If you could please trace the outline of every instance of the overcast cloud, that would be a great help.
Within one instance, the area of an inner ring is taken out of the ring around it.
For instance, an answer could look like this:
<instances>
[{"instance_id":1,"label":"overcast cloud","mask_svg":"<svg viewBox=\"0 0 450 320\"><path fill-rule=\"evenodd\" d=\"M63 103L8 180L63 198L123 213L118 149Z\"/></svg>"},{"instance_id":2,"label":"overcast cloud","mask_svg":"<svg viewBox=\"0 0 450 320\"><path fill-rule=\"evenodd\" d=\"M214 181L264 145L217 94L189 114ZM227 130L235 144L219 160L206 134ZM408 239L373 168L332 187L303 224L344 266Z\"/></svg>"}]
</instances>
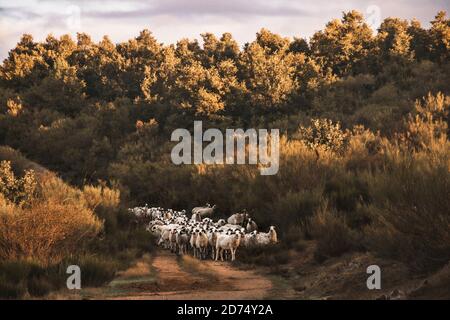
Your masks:
<instances>
[{"instance_id":1,"label":"overcast cloud","mask_svg":"<svg viewBox=\"0 0 450 320\"><path fill-rule=\"evenodd\" d=\"M337 1L323 0L305 1L283 0L256 0L252 1L238 0L158 0L148 1L126 0L122 1L116 0L107 1L91 0L66 1L46 0L30 0L20 1L0 0L0 59L5 58L9 50L13 48L23 33L31 33L36 40L43 40L50 33L56 36L67 33L74 35L78 32L87 32L97 41L106 33L115 43L138 36L140 29L149 28L160 42L173 43L182 38L199 38L199 34L208 31L220 36L223 32L231 32L240 45L253 40L256 32L263 27L285 36L310 37L314 32L323 28L326 23L332 19L341 17L342 11L357 9L365 15L369 23L375 28L381 19L392 16L409 19L415 17L427 28L437 11L442 10L449 12L449 0L419 0Z\"/></svg>"}]
</instances>

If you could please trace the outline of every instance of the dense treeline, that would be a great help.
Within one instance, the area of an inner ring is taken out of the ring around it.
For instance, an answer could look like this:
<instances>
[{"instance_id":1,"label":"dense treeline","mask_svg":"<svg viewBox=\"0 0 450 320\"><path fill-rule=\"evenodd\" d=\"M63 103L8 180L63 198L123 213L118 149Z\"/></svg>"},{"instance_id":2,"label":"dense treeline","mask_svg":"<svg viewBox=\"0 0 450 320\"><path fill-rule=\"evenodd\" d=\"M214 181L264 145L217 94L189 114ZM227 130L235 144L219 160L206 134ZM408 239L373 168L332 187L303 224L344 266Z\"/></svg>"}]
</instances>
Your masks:
<instances>
[{"instance_id":1,"label":"dense treeline","mask_svg":"<svg viewBox=\"0 0 450 320\"><path fill-rule=\"evenodd\" d=\"M449 72L449 21L443 12L438 13L429 30L421 28L418 22L389 18L383 21L376 36L356 11L344 13L342 19L331 21L308 41L299 38L292 41L262 28L255 40L241 48L228 32L218 39L213 34L202 34L202 45L196 40L182 39L175 45L162 45L145 29L137 38L114 45L107 37L95 44L87 34L78 34L76 42L68 36L57 38L50 35L43 43L34 42L30 35L25 34L0 67L1 142L23 150L26 154L78 184L86 180L108 179L111 163L129 155L133 147L139 155L151 159L158 154L158 146L167 141L170 132L176 127L191 128L193 119L207 120L209 125L219 127L273 127L294 131L310 117L324 117L341 122L344 128L350 128L356 123L389 135L401 128L403 117L411 111L415 100L439 91L448 94Z\"/></svg>"},{"instance_id":2,"label":"dense treeline","mask_svg":"<svg viewBox=\"0 0 450 320\"><path fill-rule=\"evenodd\" d=\"M0 143L16 148L33 160L60 174L67 181L78 186L99 182L120 189L123 201L186 209L207 202L218 204L221 216L246 207L262 225L279 224L285 243L291 244L303 237L318 239L317 259L321 259L351 250L370 250L409 262L413 268L423 271L433 270L449 261L450 230L448 113L450 101L450 21L444 12L438 12L429 29L422 28L419 22L390 18L384 20L375 35L359 13L353 10L332 21L308 40L300 38L288 39L264 29L257 33L255 40L240 47L229 32L218 38L212 34L202 34L202 41L183 39L172 45L162 45L145 29L137 38L115 45L106 36L97 44L86 34L78 34L76 41L65 35L58 39L50 35L44 42L35 42L30 35L25 34L0 67ZM276 176L261 177L254 166L175 166L170 163L170 133L176 128L192 128L193 120L204 120L204 126L223 128L278 128L282 131L280 172Z\"/></svg>"}]
</instances>

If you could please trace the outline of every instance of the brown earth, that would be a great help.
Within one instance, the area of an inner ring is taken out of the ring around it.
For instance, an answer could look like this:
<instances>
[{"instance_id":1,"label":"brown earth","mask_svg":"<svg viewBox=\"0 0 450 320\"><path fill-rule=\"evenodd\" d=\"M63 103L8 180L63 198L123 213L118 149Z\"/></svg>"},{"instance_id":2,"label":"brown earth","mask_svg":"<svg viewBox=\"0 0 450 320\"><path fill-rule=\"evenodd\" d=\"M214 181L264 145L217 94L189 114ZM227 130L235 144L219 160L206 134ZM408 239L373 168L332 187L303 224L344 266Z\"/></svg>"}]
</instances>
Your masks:
<instances>
[{"instance_id":1,"label":"brown earth","mask_svg":"<svg viewBox=\"0 0 450 320\"><path fill-rule=\"evenodd\" d=\"M87 288L78 293L63 292L47 297L51 299L113 299L136 300L176 300L180 299L195 300L222 299L228 300L265 299L450 299L450 264L438 272L428 277L412 274L405 265L397 262L376 258L368 253L351 253L319 263L314 259L315 242L309 242L301 252L295 251L290 252L289 264L266 267L244 265L208 260L201 261L189 256L177 256L167 251L158 250L151 256L145 255L127 270L120 272L112 282L101 288ZM367 276L366 267L372 264L378 264L382 271L382 290L368 290L366 286Z\"/></svg>"},{"instance_id":2,"label":"brown earth","mask_svg":"<svg viewBox=\"0 0 450 320\"><path fill-rule=\"evenodd\" d=\"M75 294L67 293L60 293L48 298L53 299L110 299L133 300L176 300L180 299L195 300L222 299L227 300L264 299L272 288L272 282L264 276L249 270L240 270L232 266L228 262L200 261L189 256L178 257L174 254L166 251L156 251L153 257L146 255L140 259L130 268L122 272L109 284L102 288L92 288L82 289L80 293Z\"/></svg>"}]
</instances>

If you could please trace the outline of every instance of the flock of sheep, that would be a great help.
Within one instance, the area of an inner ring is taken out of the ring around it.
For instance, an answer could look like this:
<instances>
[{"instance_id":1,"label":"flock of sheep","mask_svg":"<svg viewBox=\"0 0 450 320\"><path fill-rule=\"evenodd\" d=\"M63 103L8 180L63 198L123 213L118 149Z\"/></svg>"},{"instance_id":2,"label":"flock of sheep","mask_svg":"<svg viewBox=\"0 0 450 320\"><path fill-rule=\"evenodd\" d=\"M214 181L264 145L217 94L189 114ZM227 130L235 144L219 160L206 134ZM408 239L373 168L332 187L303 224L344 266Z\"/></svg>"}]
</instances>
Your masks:
<instances>
[{"instance_id":1,"label":"flock of sheep","mask_svg":"<svg viewBox=\"0 0 450 320\"><path fill-rule=\"evenodd\" d=\"M208 205L192 209L192 217L188 217L185 210L179 211L157 207L136 207L129 210L139 224L145 225L147 231L151 232L157 239L157 244L178 254L185 254L192 253L195 258L204 259L211 257L211 259L218 260L230 259L234 261L236 257L236 252L239 247L251 247L269 245L277 242L277 235L274 225L270 227L268 232L258 232L258 227L256 223L245 210L240 213L236 213L230 216L227 220L221 219L215 222L211 217L217 207Z\"/></svg>"}]
</instances>

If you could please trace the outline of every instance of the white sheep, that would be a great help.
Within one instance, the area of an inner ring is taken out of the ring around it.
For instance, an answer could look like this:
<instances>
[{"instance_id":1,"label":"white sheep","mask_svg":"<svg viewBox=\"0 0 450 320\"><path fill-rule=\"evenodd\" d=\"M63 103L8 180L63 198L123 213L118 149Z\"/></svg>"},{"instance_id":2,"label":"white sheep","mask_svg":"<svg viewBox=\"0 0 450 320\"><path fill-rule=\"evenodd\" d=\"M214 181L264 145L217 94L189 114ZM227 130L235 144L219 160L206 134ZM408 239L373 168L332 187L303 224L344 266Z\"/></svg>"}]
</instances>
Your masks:
<instances>
[{"instance_id":1,"label":"white sheep","mask_svg":"<svg viewBox=\"0 0 450 320\"><path fill-rule=\"evenodd\" d=\"M190 238L189 236L184 229L178 229L176 235L176 242L179 250L179 254L181 255L183 254L187 254L187 251L189 243Z\"/></svg>"},{"instance_id":2,"label":"white sheep","mask_svg":"<svg viewBox=\"0 0 450 320\"><path fill-rule=\"evenodd\" d=\"M219 230L228 231L228 230L232 231L241 230L241 225L235 224L226 224L218 228Z\"/></svg>"},{"instance_id":3,"label":"white sheep","mask_svg":"<svg viewBox=\"0 0 450 320\"><path fill-rule=\"evenodd\" d=\"M253 247L257 245L257 241L256 237L257 235L257 231L255 230L250 233L246 233L242 239L241 240L241 245L244 247Z\"/></svg>"},{"instance_id":4,"label":"white sheep","mask_svg":"<svg viewBox=\"0 0 450 320\"><path fill-rule=\"evenodd\" d=\"M201 222L201 217L198 213L194 213L193 215L192 213L191 220L192 221L197 222Z\"/></svg>"},{"instance_id":5,"label":"white sheep","mask_svg":"<svg viewBox=\"0 0 450 320\"><path fill-rule=\"evenodd\" d=\"M192 211L193 214L198 214L202 217L211 216L214 212L217 207L215 205L211 207L210 206L202 207L195 207Z\"/></svg>"},{"instance_id":6,"label":"white sheep","mask_svg":"<svg viewBox=\"0 0 450 320\"><path fill-rule=\"evenodd\" d=\"M160 245L178 254L187 254L191 247L195 258L205 259L209 254L213 260L218 260L220 255L221 260L227 259L231 256L233 262L236 258L236 251L239 246L247 247L262 246L277 243L277 235L274 225L270 227L267 233L263 232L259 233L257 231L258 226L249 216L246 212L236 213L228 218L228 223L223 219L219 219L216 223L209 217L202 218L202 213L212 214L216 206L197 207L192 210L192 216L190 220L186 215L186 210L179 211L157 207L150 208L146 205L145 207L138 207L128 210L132 215L144 225L146 230L154 235L158 245Z\"/></svg>"},{"instance_id":7,"label":"white sheep","mask_svg":"<svg viewBox=\"0 0 450 320\"><path fill-rule=\"evenodd\" d=\"M269 231L270 232L264 233L258 233L256 236L256 241L257 245L266 245L273 244L277 243L278 239L277 238L277 234L274 226L270 226Z\"/></svg>"},{"instance_id":8,"label":"white sheep","mask_svg":"<svg viewBox=\"0 0 450 320\"><path fill-rule=\"evenodd\" d=\"M244 213L236 213L232 215L227 219L228 224L241 225L243 224L245 216Z\"/></svg>"},{"instance_id":9,"label":"white sheep","mask_svg":"<svg viewBox=\"0 0 450 320\"><path fill-rule=\"evenodd\" d=\"M223 219L219 219L214 225L217 227L219 227L224 226L227 222Z\"/></svg>"},{"instance_id":10,"label":"white sheep","mask_svg":"<svg viewBox=\"0 0 450 320\"><path fill-rule=\"evenodd\" d=\"M220 256L222 261L224 261L223 254L225 250L229 250L231 253L231 260L234 261L235 259L235 255L236 251L239 246L241 237L239 233L233 233L229 232L226 234L220 234L217 236L216 247L216 258L215 260L217 261L220 254Z\"/></svg>"},{"instance_id":11,"label":"white sheep","mask_svg":"<svg viewBox=\"0 0 450 320\"><path fill-rule=\"evenodd\" d=\"M207 250L208 244L208 238L206 233L202 230L200 230L197 235L195 241L195 245L197 249L198 257L201 259L205 259L206 257Z\"/></svg>"},{"instance_id":12,"label":"white sheep","mask_svg":"<svg viewBox=\"0 0 450 320\"><path fill-rule=\"evenodd\" d=\"M198 234L199 231L196 229L194 229L191 234L190 241L189 240L190 245L193 250L193 253L194 257L197 257L197 252L196 241Z\"/></svg>"},{"instance_id":13,"label":"white sheep","mask_svg":"<svg viewBox=\"0 0 450 320\"><path fill-rule=\"evenodd\" d=\"M215 257L215 252L217 237L219 232L218 232L216 228L212 227L214 228L210 229L207 233L208 239L208 244L211 250L211 258L214 259Z\"/></svg>"}]
</instances>

